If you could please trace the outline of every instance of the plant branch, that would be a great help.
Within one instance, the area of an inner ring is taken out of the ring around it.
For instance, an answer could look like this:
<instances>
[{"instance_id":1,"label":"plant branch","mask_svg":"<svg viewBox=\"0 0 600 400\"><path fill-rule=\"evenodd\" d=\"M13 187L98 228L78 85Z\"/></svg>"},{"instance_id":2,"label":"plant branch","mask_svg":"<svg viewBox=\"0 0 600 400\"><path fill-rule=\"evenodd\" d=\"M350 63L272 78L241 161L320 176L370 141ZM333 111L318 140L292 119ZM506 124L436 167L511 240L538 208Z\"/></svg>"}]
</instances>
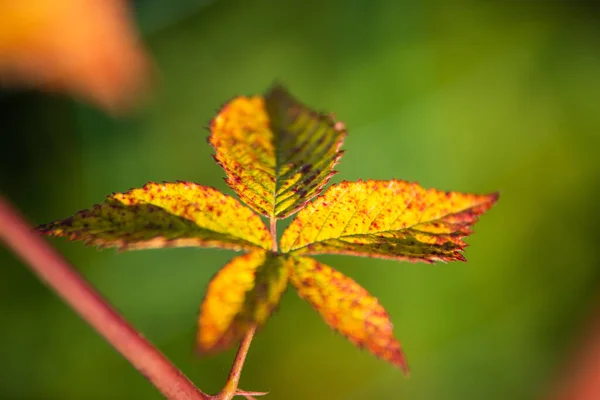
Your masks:
<instances>
[{"instance_id":1,"label":"plant branch","mask_svg":"<svg viewBox=\"0 0 600 400\"><path fill-rule=\"evenodd\" d=\"M87 282L50 246L40 237L32 232L30 227L13 207L0 196L0 237L25 263L36 275L52 289L73 309L118 351L169 400L208 400L212 398L201 391L157 349L139 333L102 298L91 285Z\"/></svg>"},{"instance_id":2,"label":"plant branch","mask_svg":"<svg viewBox=\"0 0 600 400\"><path fill-rule=\"evenodd\" d=\"M219 394L213 397L214 400L230 400L237 395L246 395L246 392L238 391L238 386L245 360L256 329L256 325L252 325L243 338L239 347L227 381L225 385ZM265 393L252 393L256 395L261 395Z\"/></svg>"}]
</instances>

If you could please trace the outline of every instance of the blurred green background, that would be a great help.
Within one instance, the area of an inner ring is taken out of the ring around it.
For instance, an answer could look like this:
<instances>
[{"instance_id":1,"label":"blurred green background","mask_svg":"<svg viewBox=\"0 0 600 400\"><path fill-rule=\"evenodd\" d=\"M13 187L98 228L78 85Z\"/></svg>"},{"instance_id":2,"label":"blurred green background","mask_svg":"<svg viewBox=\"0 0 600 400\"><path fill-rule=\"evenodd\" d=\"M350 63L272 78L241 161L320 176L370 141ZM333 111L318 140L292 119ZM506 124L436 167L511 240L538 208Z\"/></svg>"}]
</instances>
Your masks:
<instances>
[{"instance_id":1,"label":"blurred green background","mask_svg":"<svg viewBox=\"0 0 600 400\"><path fill-rule=\"evenodd\" d=\"M274 80L283 81L299 99L320 110L335 112L350 130L336 180L365 178L418 180L425 187L474 192L502 191L500 203L479 221L466 253L469 263L430 265L331 256L319 258L362 283L388 309L413 370L408 380L397 369L357 349L330 330L292 290L286 292L279 310L253 342L240 386L245 389L270 391L269 399L539 399L551 392L587 322L599 293L598 235L600 184L600 8L595 1L410 1L308 0L300 1L136 1L136 16L158 71L153 100L141 113L118 121L66 98L30 92L5 92L0 98L0 189L35 224L61 218L101 201L106 194L144 185L147 181L191 180L232 193L222 179L224 173L212 160L205 127L219 106L235 95L263 93ZM153 387L39 281L4 246L0 251L0 399L160 399ZM117 253L52 239L52 243L135 325L206 392L217 392L225 380L235 350L200 360L192 353L198 307L209 279L234 253L207 249L178 249Z\"/></svg>"}]
</instances>

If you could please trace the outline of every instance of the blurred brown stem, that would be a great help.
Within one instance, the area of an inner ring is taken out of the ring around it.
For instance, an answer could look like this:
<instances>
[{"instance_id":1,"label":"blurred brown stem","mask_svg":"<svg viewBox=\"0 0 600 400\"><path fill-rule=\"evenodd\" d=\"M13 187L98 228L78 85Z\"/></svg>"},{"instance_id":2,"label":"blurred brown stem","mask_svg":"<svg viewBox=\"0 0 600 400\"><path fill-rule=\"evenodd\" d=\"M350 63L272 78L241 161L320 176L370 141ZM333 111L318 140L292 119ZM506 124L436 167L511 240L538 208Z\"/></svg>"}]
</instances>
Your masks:
<instances>
[{"instance_id":1,"label":"blurred brown stem","mask_svg":"<svg viewBox=\"0 0 600 400\"><path fill-rule=\"evenodd\" d=\"M205 394L197 388L157 349L122 318L60 255L41 238L32 232L30 227L13 207L0 196L0 237L29 267L43 281L50 287L72 308L114 347L119 352L169 400L210 400L212 397Z\"/></svg>"}]
</instances>

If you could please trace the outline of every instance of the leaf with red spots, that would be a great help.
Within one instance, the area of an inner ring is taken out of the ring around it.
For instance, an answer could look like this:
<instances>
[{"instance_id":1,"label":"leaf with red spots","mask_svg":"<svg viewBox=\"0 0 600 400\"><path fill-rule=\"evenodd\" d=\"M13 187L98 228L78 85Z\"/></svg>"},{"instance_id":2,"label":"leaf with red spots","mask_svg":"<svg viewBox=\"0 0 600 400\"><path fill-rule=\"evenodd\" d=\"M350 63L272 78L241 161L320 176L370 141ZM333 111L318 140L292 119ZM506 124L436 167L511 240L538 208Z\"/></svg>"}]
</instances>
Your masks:
<instances>
[{"instance_id":1,"label":"leaf with red spots","mask_svg":"<svg viewBox=\"0 0 600 400\"><path fill-rule=\"evenodd\" d=\"M203 353L212 353L227 349L241 338L253 325L262 326L279 303L280 299L288 284L289 266L290 259L263 251L255 251L235 258L220 270L211 281L201 308L199 320L199 328L197 340L199 351Z\"/></svg>"},{"instance_id":2,"label":"leaf with red spots","mask_svg":"<svg viewBox=\"0 0 600 400\"><path fill-rule=\"evenodd\" d=\"M402 368L404 372L408 374L408 366L398 341L393 337L392 324L387 313L375 297L371 296L367 291L354 281L337 271L311 258L301 258L291 258L294 262L290 275L290 281L297 290L300 296L311 304L328 325L345 336L353 343L361 348L365 348L378 357Z\"/></svg>"},{"instance_id":3,"label":"leaf with red spots","mask_svg":"<svg viewBox=\"0 0 600 400\"><path fill-rule=\"evenodd\" d=\"M334 173L333 168L343 153L339 150L346 133L344 125L327 115L317 113L299 103L282 88L276 85L264 96L235 98L225 105L210 125L211 133L209 140L216 152L215 159L224 169L227 175L226 181L245 203L258 212L268 217L285 218L303 207L305 203L318 194Z\"/></svg>"},{"instance_id":4,"label":"leaf with red spots","mask_svg":"<svg viewBox=\"0 0 600 400\"><path fill-rule=\"evenodd\" d=\"M333 186L300 212L281 237L281 251L299 254L342 254L424 262L465 260L462 253L467 244L462 240L472 232L471 228L478 218L496 202L498 194L480 195L438 191L434 189L426 190L417 184L398 180L382 181L343 182Z\"/></svg>"},{"instance_id":5,"label":"leaf with red spots","mask_svg":"<svg viewBox=\"0 0 600 400\"><path fill-rule=\"evenodd\" d=\"M79 212L69 218L39 226L37 230L47 235L56 236L64 236L72 240L81 240L88 244L104 247L116 247L122 250L191 246L198 247L217 247L237 250L261 248L271 249L271 239L268 231L259 217L232 197L223 194L215 189L187 182L175 183L148 183L144 187L108 196L103 204Z\"/></svg>"},{"instance_id":6,"label":"leaf with red spots","mask_svg":"<svg viewBox=\"0 0 600 400\"><path fill-rule=\"evenodd\" d=\"M63 236L103 247L115 246L123 250L173 246L221 247L250 252L230 261L211 280L200 311L197 345L201 353L213 353L226 349L264 324L275 308L290 281L301 297L308 301L331 327L345 336L353 343L408 372L408 367L399 343L394 337L390 318L377 299L351 279L306 255L339 254L425 262L466 260L462 253L467 245L463 239L472 233L472 225L498 200L498 193L482 195L425 189L414 183L399 180L344 182L330 187L325 193L318 196L334 172L333 168L343 153L339 150L345 136L345 127L330 116L316 113L297 102L281 87L275 86L264 96L234 98L213 118L209 140L215 151L215 158L227 174L227 182L250 208L214 189L184 182L159 184L150 183L142 188L109 196L104 203L60 221L40 226L38 230L48 235ZM297 215L282 235L278 253L276 243L276 220L289 216L298 211ZM271 231L252 210L269 217Z\"/></svg>"}]
</instances>

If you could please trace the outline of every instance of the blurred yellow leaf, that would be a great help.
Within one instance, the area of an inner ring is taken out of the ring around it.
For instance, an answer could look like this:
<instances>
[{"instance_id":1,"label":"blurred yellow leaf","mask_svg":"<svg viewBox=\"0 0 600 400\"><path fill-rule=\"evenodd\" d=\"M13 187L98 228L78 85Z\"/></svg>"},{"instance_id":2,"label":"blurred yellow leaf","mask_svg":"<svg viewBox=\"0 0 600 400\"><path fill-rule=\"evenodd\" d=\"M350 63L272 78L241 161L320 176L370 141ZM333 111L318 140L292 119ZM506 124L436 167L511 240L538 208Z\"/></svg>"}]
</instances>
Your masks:
<instances>
[{"instance_id":1,"label":"blurred yellow leaf","mask_svg":"<svg viewBox=\"0 0 600 400\"><path fill-rule=\"evenodd\" d=\"M370 180L365 182L344 182L332 186L321 196L301 211L286 230L281 239L281 251L299 254L344 254L414 261L465 261L462 252L467 245L462 239L471 233L471 227L483 213L497 201L498 194L479 195L440 191L433 189L426 190L417 184L398 180L382 181Z\"/></svg>"},{"instance_id":2,"label":"blurred yellow leaf","mask_svg":"<svg viewBox=\"0 0 600 400\"><path fill-rule=\"evenodd\" d=\"M261 248L270 249L272 243L269 233L261 219L249 209L240 204L237 200L214 189L187 182L175 183L148 183L144 187L108 196L104 203L79 212L71 217L40 226L36 229L47 235L67 237L71 240L82 240L86 243L103 247L116 247L122 250L190 246L227 248L236 250Z\"/></svg>"},{"instance_id":3,"label":"blurred yellow leaf","mask_svg":"<svg viewBox=\"0 0 600 400\"><path fill-rule=\"evenodd\" d=\"M264 324L267 319L278 304L283 293L287 287L288 281L290 259L263 251L256 251L235 258L222 268L211 281L201 308L199 322L198 341L199 351L203 353L215 352L226 349L241 339L251 326Z\"/></svg>"},{"instance_id":4,"label":"blurred yellow leaf","mask_svg":"<svg viewBox=\"0 0 600 400\"><path fill-rule=\"evenodd\" d=\"M408 366L398 341L394 338L392 330L393 326L387 313L375 297L371 296L367 291L354 281L328 266L318 262L311 258L292 258L294 263L290 275L290 281L297 290L300 296L311 304L328 325L346 337L357 346L368 349L373 354L401 368L408 374Z\"/></svg>"},{"instance_id":5,"label":"blurred yellow leaf","mask_svg":"<svg viewBox=\"0 0 600 400\"><path fill-rule=\"evenodd\" d=\"M1 0L0 5L0 82L6 85L25 85L66 92L114 112L126 110L143 88L147 78L148 64L131 22L127 7L123 0Z\"/></svg>"},{"instance_id":6,"label":"blurred yellow leaf","mask_svg":"<svg viewBox=\"0 0 600 400\"><path fill-rule=\"evenodd\" d=\"M227 103L211 123L210 142L216 152L215 158L227 174L227 182L243 201L256 211L268 217L285 218L304 206L310 199L319 194L334 173L332 169L342 154L339 149L346 134L345 127L330 116L317 113L299 103L280 86L275 86L263 97L238 97Z\"/></svg>"}]
</instances>

